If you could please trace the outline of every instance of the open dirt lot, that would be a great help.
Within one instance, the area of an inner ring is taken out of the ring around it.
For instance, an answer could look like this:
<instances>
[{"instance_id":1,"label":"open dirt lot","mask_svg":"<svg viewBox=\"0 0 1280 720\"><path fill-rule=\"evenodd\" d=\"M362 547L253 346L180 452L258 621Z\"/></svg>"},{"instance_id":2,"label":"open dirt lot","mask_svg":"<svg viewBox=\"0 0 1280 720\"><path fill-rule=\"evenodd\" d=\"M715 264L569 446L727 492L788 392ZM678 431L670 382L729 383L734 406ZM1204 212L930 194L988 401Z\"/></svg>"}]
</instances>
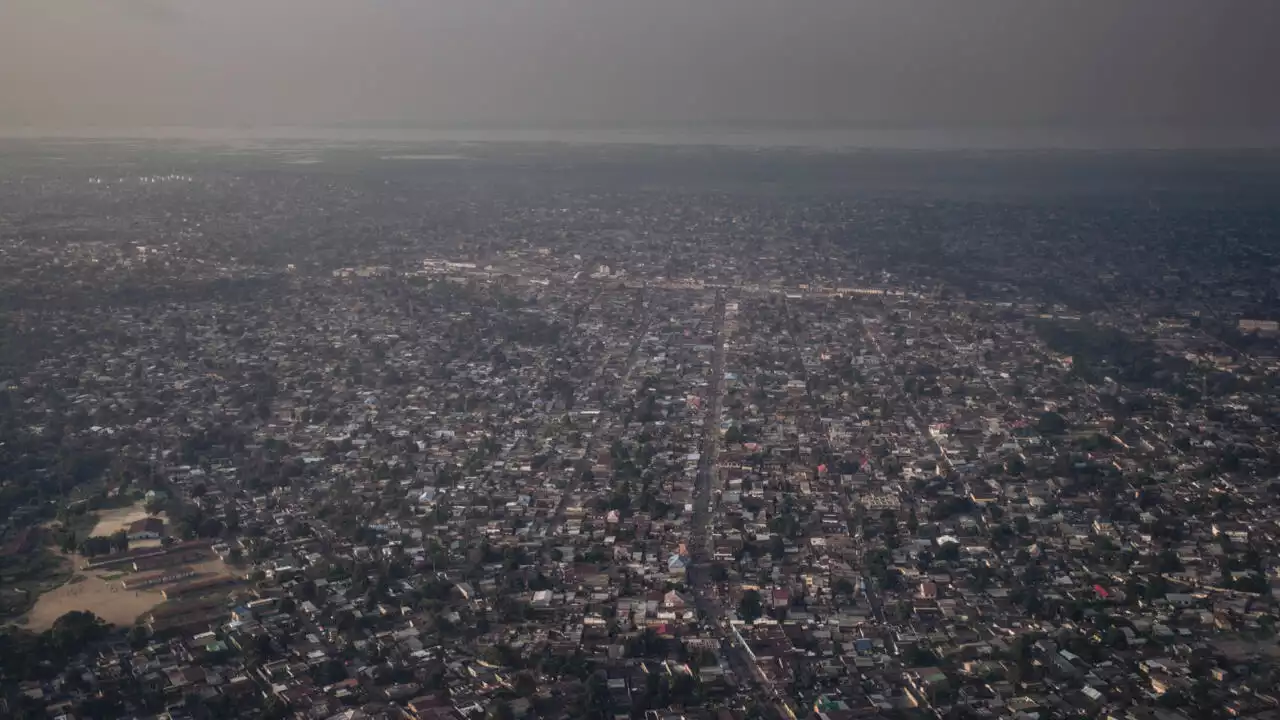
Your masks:
<instances>
[{"instance_id":1,"label":"open dirt lot","mask_svg":"<svg viewBox=\"0 0 1280 720\"><path fill-rule=\"evenodd\" d=\"M136 504L132 506L99 511L97 523L90 534L97 536L108 536L119 530L126 529L134 522L150 517L142 504ZM164 519L163 513L156 516Z\"/></svg>"},{"instance_id":2,"label":"open dirt lot","mask_svg":"<svg viewBox=\"0 0 1280 720\"><path fill-rule=\"evenodd\" d=\"M58 617L73 610L91 611L109 623L125 627L132 626L139 616L164 601L162 594L163 585L134 591L122 589L120 580L129 575L115 571L81 571L70 582L41 595L25 618L25 627L36 632L49 628ZM190 565L200 575L226 573L225 565L218 559ZM78 567L84 558L73 556ZM108 581L104 577L115 578Z\"/></svg>"}]
</instances>

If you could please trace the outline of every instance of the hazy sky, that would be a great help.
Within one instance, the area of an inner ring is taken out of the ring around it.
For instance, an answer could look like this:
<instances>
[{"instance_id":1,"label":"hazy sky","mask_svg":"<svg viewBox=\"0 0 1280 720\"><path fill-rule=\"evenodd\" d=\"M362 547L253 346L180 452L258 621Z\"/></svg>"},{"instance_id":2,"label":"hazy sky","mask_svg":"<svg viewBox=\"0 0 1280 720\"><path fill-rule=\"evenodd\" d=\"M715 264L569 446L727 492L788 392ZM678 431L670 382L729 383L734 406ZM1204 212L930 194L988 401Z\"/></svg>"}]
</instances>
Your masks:
<instances>
[{"instance_id":1,"label":"hazy sky","mask_svg":"<svg viewBox=\"0 0 1280 720\"><path fill-rule=\"evenodd\" d=\"M1229 128L1280 126L1280 3L1275 0L0 0L0 126L323 125L397 124L422 126L707 125L747 122L844 124L923 128L1053 126L1071 127L1178 126L1219 134Z\"/></svg>"}]
</instances>

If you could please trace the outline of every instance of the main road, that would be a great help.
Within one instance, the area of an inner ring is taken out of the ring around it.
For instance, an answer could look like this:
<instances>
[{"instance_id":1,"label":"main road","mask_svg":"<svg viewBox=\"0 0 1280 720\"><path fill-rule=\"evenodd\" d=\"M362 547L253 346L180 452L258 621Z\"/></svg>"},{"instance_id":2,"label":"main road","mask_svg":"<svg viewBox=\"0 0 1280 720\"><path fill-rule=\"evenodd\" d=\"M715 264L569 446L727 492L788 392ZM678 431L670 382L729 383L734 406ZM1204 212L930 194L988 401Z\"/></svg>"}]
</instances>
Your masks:
<instances>
[{"instance_id":1,"label":"main road","mask_svg":"<svg viewBox=\"0 0 1280 720\"><path fill-rule=\"evenodd\" d=\"M695 564L709 562L713 551L713 541L709 526L712 495L716 484L716 469L721 443L720 427L722 402L725 386L724 378L725 370L725 300L722 292L717 292L715 306L714 337L708 400L705 407L704 420L704 433L696 478L693 519L693 545L690 549Z\"/></svg>"},{"instance_id":2,"label":"main road","mask_svg":"<svg viewBox=\"0 0 1280 720\"><path fill-rule=\"evenodd\" d=\"M719 485L717 469L721 443L721 414L725 385L725 365L726 347L725 328L726 306L723 290L718 290L715 303L714 339L709 396L704 417L704 434L695 485L693 521L689 550L691 554L688 576L695 605L703 619L710 624L721 639L721 652L739 678L748 679L767 693L780 717L795 719L794 712L782 695L760 669L740 636L729 627L732 611L724 609L714 588L715 584L711 571L714 543L711 520L715 493Z\"/></svg>"}]
</instances>

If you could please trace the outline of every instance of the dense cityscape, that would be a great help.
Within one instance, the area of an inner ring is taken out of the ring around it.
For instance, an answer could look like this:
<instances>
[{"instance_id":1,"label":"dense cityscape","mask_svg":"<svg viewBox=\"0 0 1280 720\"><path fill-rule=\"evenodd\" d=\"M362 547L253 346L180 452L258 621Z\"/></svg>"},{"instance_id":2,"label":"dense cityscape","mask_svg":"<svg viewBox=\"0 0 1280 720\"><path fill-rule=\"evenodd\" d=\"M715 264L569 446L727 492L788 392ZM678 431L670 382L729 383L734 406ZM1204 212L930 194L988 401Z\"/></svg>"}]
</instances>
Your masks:
<instances>
[{"instance_id":1,"label":"dense cityscape","mask_svg":"<svg viewBox=\"0 0 1280 720\"><path fill-rule=\"evenodd\" d=\"M1280 719L1280 446L1280 277L1276 252L1280 166L1269 154L808 153L777 150L540 146L220 147L8 141L0 150L0 717L22 718L570 719L951 718Z\"/></svg>"}]
</instances>

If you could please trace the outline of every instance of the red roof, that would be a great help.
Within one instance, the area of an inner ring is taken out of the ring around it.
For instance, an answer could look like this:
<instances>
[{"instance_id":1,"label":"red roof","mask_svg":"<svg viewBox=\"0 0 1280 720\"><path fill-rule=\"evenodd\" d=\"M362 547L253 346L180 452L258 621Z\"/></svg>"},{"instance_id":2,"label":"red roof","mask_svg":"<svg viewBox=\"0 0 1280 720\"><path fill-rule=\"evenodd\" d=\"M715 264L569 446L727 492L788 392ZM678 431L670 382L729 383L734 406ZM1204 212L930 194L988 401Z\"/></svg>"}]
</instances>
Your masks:
<instances>
[{"instance_id":1,"label":"red roof","mask_svg":"<svg viewBox=\"0 0 1280 720\"><path fill-rule=\"evenodd\" d=\"M1102 586L1098 584L1094 584L1093 588L1098 595L1102 598L1105 599L1109 597L1108 591Z\"/></svg>"}]
</instances>

